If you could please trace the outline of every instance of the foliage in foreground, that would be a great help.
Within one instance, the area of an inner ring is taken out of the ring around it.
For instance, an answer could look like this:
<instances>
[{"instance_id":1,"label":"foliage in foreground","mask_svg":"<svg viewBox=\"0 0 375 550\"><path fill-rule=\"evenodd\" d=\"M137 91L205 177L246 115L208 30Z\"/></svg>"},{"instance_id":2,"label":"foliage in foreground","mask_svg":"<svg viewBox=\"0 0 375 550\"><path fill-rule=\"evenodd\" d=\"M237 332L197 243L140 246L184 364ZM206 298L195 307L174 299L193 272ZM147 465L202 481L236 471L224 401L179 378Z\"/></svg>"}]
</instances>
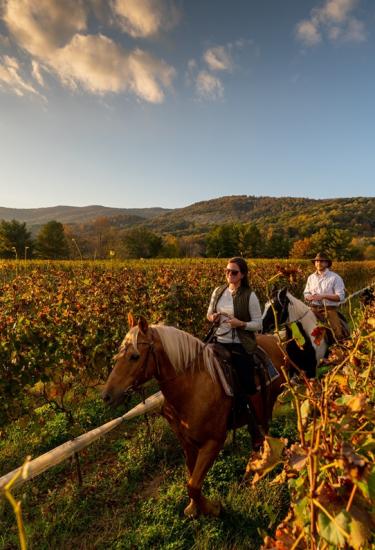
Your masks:
<instances>
[{"instance_id":1,"label":"foliage in foreground","mask_svg":"<svg viewBox=\"0 0 375 550\"><path fill-rule=\"evenodd\" d=\"M241 481L250 449L250 440L246 429L238 430L234 449L230 438L210 471L205 483L205 492L212 498L220 498L225 506L221 518L201 517L193 521L186 519L182 512L187 503L185 464L181 449L166 422L156 415L145 419L137 419L95 443L80 454L83 483L81 487L77 483L74 463L66 462L23 486L15 495L22 500L23 519L29 549L83 550L100 549L190 549L233 548L255 550L260 546L263 532L271 533L288 509L288 493L285 486L271 488L268 480L264 480L255 487ZM34 456L56 444L56 416L61 417L62 413L55 414L48 406L42 408L29 424L20 421L7 428L4 434L5 441L0 450L0 470L12 461L22 462L26 447ZM12 550L17 547L17 526L10 506L0 500L0 547L4 550ZM92 396L77 408L84 429L90 429L96 420L105 421L108 414L99 397ZM65 423L60 423L60 440L71 437L71 428ZM287 435L279 426L285 422L280 419L273 427L275 435Z\"/></svg>"},{"instance_id":2,"label":"foliage in foreground","mask_svg":"<svg viewBox=\"0 0 375 550\"><path fill-rule=\"evenodd\" d=\"M277 527L274 537L266 537L262 548L275 550L304 549L370 548L375 528L375 440L374 436L375 418L375 379L374 366L375 306L368 306L352 340L344 346L337 345L331 352L327 366L329 370L318 380L310 380L308 385L296 386L289 384L289 392L297 413L299 441L287 448L287 440L269 439L263 455L249 462L247 470L255 472L254 483L276 464L283 463L283 470L274 483L287 481L292 502L287 516Z\"/></svg>"},{"instance_id":3,"label":"foliage in foreground","mask_svg":"<svg viewBox=\"0 0 375 550\"><path fill-rule=\"evenodd\" d=\"M49 402L57 409L69 413L66 396L73 391L79 400L86 388L106 378L111 368L113 355L127 330L127 312L142 313L152 322L162 322L173 325L201 337L207 330L205 316L209 298L214 287L223 281L223 260L183 262L154 261L100 264L95 262L79 263L18 262L0 264L0 277L2 281L0 292L0 425L29 412L42 403ZM338 270L343 276L349 292L369 283L375 274L375 262L362 263L348 263L339 265ZM265 302L266 282L278 271L278 262L270 261L250 262L251 282L261 301ZM304 283L311 266L310 262L305 264L297 263L292 290L297 296L301 295Z\"/></svg>"},{"instance_id":4,"label":"foliage in foreground","mask_svg":"<svg viewBox=\"0 0 375 550\"><path fill-rule=\"evenodd\" d=\"M203 263L199 261L191 264L135 262L129 265L96 266L92 264L34 264L32 269L3 275L1 348L3 376L0 383L7 386L3 439L0 443L0 468L3 474L22 463L26 452L35 456L105 421L106 414L97 401L86 401L84 384L97 380L107 372L114 349L127 329L123 322L126 312L135 305L154 321L163 320L199 334L203 332L207 299L214 285L221 281L222 261ZM250 446L244 440L233 456L225 448L207 479L209 496L224 496L225 510L222 518L188 522L181 517L186 497L184 468L180 450L172 436L156 419L153 437L137 423L139 432L125 436L125 442L111 439L109 449L97 443L82 454L87 470L83 487L76 487L71 464L62 465L26 487L23 494L26 532L31 548L150 548L160 541L159 548L258 548L261 541L259 530L272 533L288 507L285 485L272 488L266 478L255 487L239 483ZM318 490L321 485L324 496L327 482L337 493L347 522L338 525L349 536L353 536L350 524L357 525L355 511L359 502L366 514L372 497L374 474L369 465L374 453L372 441L362 449L356 439L373 429L373 418L366 416L375 397L367 392L374 388L373 373L361 374L373 361L371 321L363 321L354 347L332 361L335 372L327 375L330 384L325 388L323 380L309 387L308 393L291 388L293 399L298 401L300 442L281 455L292 498L291 515L265 544L275 548L311 546L318 536L327 547L324 525L323 507L333 518L342 513L320 498ZM0 514L4 526L0 531L0 546L8 550L16 546L16 526L9 510L5 508ZM252 283L262 298L266 281L276 271L274 262L261 262L252 265ZM369 281L374 266L362 266L353 273L353 264L348 264L346 275L340 268L350 291ZM363 389L365 406L356 412L348 402L335 402L344 396L361 396ZM346 468L345 458L360 460L358 482L352 479L351 468ZM310 263L300 270L293 291L298 294L310 268ZM7 420L27 411L31 417L30 427L26 415L12 425ZM298 505L298 500L313 507L312 521L303 517L312 508ZM328 428L318 429L323 413L327 415ZM273 436L291 436L283 430L278 432L273 426ZM333 521L334 528L348 541ZM347 454L343 442L351 446ZM367 482L369 498L364 497ZM341 477L348 480L341 486ZM351 514L356 522L347 520Z\"/></svg>"}]
</instances>

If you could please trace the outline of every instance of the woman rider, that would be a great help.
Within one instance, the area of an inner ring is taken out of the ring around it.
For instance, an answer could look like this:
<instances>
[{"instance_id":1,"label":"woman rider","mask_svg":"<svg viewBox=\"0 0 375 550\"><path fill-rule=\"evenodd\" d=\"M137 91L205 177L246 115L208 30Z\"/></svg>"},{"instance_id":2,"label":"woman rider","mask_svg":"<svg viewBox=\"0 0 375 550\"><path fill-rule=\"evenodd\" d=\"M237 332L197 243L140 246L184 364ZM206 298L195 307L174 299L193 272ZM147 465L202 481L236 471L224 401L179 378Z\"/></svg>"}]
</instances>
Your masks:
<instances>
[{"instance_id":1,"label":"woman rider","mask_svg":"<svg viewBox=\"0 0 375 550\"><path fill-rule=\"evenodd\" d=\"M241 389L247 396L252 396L249 402L252 406L252 411L259 410L259 396L255 396L256 390L254 379L254 370L252 356L256 349L255 331L262 331L262 314L258 298L249 286L248 273L248 267L246 261L240 257L234 257L228 261L225 271L227 283L218 287L213 291L207 313L207 318L210 322L217 323L218 327L215 334L218 342L230 351L233 365L237 374Z\"/></svg>"}]
</instances>

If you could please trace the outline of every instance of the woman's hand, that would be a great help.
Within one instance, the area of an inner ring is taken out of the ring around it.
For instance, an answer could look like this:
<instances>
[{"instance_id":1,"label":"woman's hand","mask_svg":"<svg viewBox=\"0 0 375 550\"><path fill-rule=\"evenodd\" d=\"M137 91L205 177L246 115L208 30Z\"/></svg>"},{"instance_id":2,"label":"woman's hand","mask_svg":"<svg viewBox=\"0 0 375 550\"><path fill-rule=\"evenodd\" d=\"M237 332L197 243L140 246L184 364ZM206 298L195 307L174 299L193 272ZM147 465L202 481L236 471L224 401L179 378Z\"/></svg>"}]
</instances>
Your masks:
<instances>
[{"instance_id":1,"label":"woman's hand","mask_svg":"<svg viewBox=\"0 0 375 550\"><path fill-rule=\"evenodd\" d=\"M232 328L245 328L246 326L246 322L240 320L234 317L230 319L229 318L227 322L231 327Z\"/></svg>"},{"instance_id":2,"label":"woman's hand","mask_svg":"<svg viewBox=\"0 0 375 550\"><path fill-rule=\"evenodd\" d=\"M220 316L221 314L217 312L211 314L208 318L209 321L216 324L219 324L220 320Z\"/></svg>"}]
</instances>

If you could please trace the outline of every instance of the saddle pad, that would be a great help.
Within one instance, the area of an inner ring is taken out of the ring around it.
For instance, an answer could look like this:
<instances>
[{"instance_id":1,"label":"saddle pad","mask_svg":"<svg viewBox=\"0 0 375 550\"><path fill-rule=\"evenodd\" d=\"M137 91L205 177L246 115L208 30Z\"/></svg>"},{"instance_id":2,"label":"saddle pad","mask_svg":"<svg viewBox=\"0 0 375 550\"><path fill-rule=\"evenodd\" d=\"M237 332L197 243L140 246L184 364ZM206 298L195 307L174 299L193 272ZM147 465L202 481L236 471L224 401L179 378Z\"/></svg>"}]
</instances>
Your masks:
<instances>
[{"instance_id":1,"label":"saddle pad","mask_svg":"<svg viewBox=\"0 0 375 550\"><path fill-rule=\"evenodd\" d=\"M214 361L215 372L221 384L226 395L233 397L234 393L232 383L232 378L229 365L226 360L229 358L229 353L225 352L224 356L220 356L216 353L216 361ZM268 374L266 384L267 386L279 377L279 373L273 364L269 356L264 349L259 346L258 347L254 355L262 365L267 367ZM218 351L214 344L207 344L214 351ZM257 386L257 391L261 390L261 385Z\"/></svg>"},{"instance_id":2,"label":"saddle pad","mask_svg":"<svg viewBox=\"0 0 375 550\"><path fill-rule=\"evenodd\" d=\"M280 374L275 367L266 351L260 346L258 345L255 355L259 358L263 365L267 367L269 378L266 382L267 386L275 380L280 377ZM261 387L262 386L258 385L256 390L260 391Z\"/></svg>"}]
</instances>

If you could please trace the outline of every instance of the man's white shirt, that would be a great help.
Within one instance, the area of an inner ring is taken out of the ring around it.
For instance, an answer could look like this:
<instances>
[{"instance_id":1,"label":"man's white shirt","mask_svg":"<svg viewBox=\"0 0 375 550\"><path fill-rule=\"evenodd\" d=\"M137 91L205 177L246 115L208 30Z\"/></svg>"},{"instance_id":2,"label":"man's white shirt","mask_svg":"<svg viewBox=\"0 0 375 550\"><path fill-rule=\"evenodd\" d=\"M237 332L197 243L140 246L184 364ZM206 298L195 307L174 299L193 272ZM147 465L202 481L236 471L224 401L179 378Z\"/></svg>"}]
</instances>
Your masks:
<instances>
[{"instance_id":1,"label":"man's white shirt","mask_svg":"<svg viewBox=\"0 0 375 550\"><path fill-rule=\"evenodd\" d=\"M331 301L326 299L318 301L313 301L309 304L316 305L339 306L345 297L345 286L341 277L336 273L327 269L320 275L317 271L308 277L304 292L304 296L316 294L335 294L339 296L340 302Z\"/></svg>"}]
</instances>

